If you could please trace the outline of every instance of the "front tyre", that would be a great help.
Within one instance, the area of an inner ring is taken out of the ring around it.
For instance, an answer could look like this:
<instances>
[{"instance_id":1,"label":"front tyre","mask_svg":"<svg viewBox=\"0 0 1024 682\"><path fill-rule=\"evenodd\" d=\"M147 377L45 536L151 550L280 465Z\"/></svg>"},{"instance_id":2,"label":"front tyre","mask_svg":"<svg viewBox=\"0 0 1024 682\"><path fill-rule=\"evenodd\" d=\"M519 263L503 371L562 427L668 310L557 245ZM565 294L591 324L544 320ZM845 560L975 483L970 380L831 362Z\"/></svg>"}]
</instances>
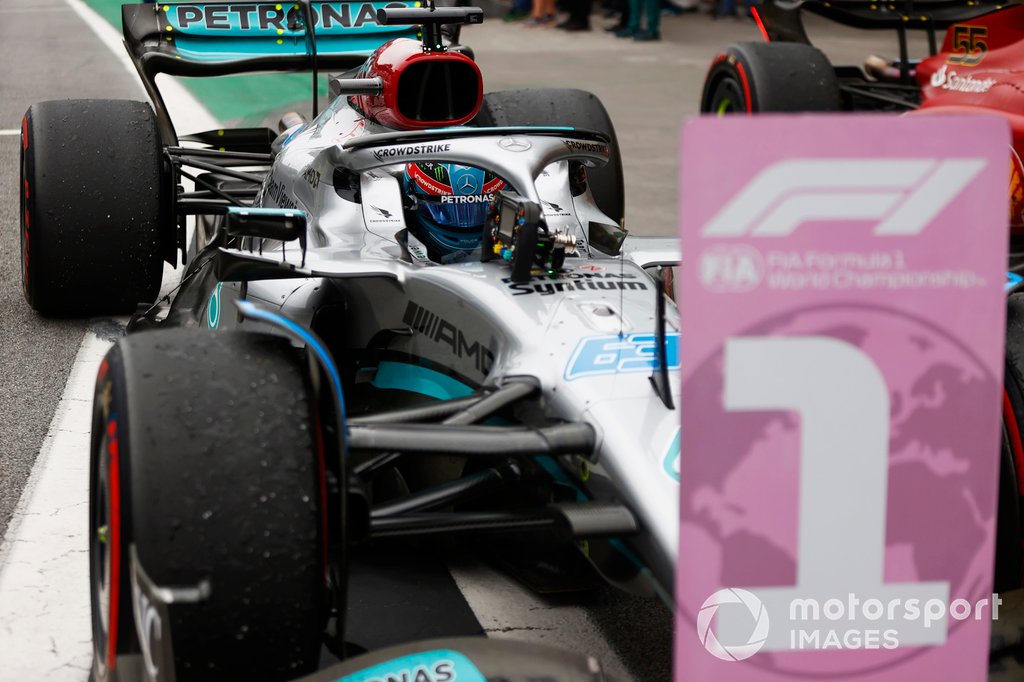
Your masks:
<instances>
[{"instance_id":1,"label":"front tyre","mask_svg":"<svg viewBox=\"0 0 1024 682\"><path fill-rule=\"evenodd\" d=\"M41 314L56 316L77 316L132 313L140 302L152 302L157 296L161 282L163 253L173 239L174 223L169 207L170 180L162 158L160 138L152 109L147 103L122 100L61 100L32 104L22 121L20 233L23 292L28 303Z\"/></svg>"},{"instance_id":2,"label":"front tyre","mask_svg":"<svg viewBox=\"0 0 1024 682\"><path fill-rule=\"evenodd\" d=\"M323 452L314 428L316 407L307 380L308 366L285 339L266 335L180 329L143 332L123 338L109 351L100 368L94 404L90 497L90 550L94 676L98 682L131 678L131 670L161 661L156 642L139 640L132 614L130 556L133 548L143 569L156 586L178 588L209 584L209 595L196 603L173 603L168 608L169 623L161 623L162 642L171 641L178 679L201 680L243 679L284 680L310 672L317 666L326 614Z\"/></svg>"}]
</instances>

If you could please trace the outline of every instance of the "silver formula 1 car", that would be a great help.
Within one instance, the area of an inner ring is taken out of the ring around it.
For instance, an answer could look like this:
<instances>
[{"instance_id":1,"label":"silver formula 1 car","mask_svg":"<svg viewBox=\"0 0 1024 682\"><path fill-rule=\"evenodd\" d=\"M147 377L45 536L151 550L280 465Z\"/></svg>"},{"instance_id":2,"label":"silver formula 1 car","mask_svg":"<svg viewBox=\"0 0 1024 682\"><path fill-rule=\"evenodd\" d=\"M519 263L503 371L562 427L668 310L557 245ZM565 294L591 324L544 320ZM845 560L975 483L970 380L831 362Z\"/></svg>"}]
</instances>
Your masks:
<instances>
[{"instance_id":1,"label":"silver formula 1 car","mask_svg":"<svg viewBox=\"0 0 1024 682\"><path fill-rule=\"evenodd\" d=\"M470 49L458 44L459 25L482 21L480 9L393 3L296 3L125 5L125 42L153 102L48 101L30 107L23 125L22 262L26 299L47 315L132 313L128 333L106 354L97 381L91 456L90 552L96 680L290 679L403 680L604 680L593 658L521 645L450 639L353 657L354 609L366 594L353 581L365 551L398 551L401 572L416 576L427 548L468 547L485 552L540 590L573 582L588 571L626 589L671 598L676 554L679 417L677 411L678 315L667 293L679 254L674 240L625 236L622 173L613 127L599 100L577 89L485 92ZM157 73L194 76L292 69L330 70L331 103L308 120L286 115L278 132L253 127L178 136L153 81ZM184 267L180 283L157 301L163 260L175 263L180 252Z\"/></svg>"}]
</instances>

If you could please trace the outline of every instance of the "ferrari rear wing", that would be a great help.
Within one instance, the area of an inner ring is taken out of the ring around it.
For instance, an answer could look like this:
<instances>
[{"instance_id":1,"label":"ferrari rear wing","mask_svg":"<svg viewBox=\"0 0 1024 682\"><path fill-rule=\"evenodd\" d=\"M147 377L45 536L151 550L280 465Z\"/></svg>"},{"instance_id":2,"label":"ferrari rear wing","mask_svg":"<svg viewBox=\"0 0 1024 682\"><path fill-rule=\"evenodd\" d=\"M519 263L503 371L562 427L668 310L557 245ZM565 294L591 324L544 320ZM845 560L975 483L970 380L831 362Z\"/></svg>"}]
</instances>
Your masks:
<instances>
[{"instance_id":1,"label":"ferrari rear wing","mask_svg":"<svg viewBox=\"0 0 1024 682\"><path fill-rule=\"evenodd\" d=\"M191 3L126 4L122 6L122 25L126 47L154 104L164 144L177 145L177 137L155 82L156 75L163 73L176 76L205 77L254 72L315 71L319 69L349 69L359 65L380 45L399 37L418 38L421 29L414 25L383 25L378 22L377 10L384 8L411 8L421 4L413 0L359 1L294 0L290 2L265 2L243 3L218 1Z\"/></svg>"},{"instance_id":2,"label":"ferrari rear wing","mask_svg":"<svg viewBox=\"0 0 1024 682\"><path fill-rule=\"evenodd\" d=\"M937 31L944 31L955 24L970 21L984 15L1001 10L1015 3L1002 0L768 0L754 9L756 19L765 39L771 42L793 42L811 44L803 24L802 12L807 11L854 28L865 29L890 29L898 32L901 80L907 83L910 64L907 40L907 30L926 31L930 55L938 52Z\"/></svg>"},{"instance_id":3,"label":"ferrari rear wing","mask_svg":"<svg viewBox=\"0 0 1024 682\"><path fill-rule=\"evenodd\" d=\"M802 23L801 12L807 11L851 27L863 29L893 29L900 34L902 44L907 30L928 31L931 53L936 53L936 31L944 30L956 23L967 21L1006 7L1014 3L997 0L795 0L770 0L757 8L758 20L768 41L810 43Z\"/></svg>"}]
</instances>

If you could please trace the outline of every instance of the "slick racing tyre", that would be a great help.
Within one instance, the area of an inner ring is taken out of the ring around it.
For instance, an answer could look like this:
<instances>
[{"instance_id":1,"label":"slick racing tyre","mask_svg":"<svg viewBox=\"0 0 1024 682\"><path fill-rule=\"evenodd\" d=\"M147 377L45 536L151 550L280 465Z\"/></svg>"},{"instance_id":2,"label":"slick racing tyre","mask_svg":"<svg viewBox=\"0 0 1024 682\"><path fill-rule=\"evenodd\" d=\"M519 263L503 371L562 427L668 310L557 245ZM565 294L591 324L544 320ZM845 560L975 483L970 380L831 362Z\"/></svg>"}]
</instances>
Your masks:
<instances>
[{"instance_id":1,"label":"slick racing tyre","mask_svg":"<svg viewBox=\"0 0 1024 682\"><path fill-rule=\"evenodd\" d=\"M152 302L159 292L163 255L174 229L168 198L171 189L161 153L161 143L152 109L146 103L121 100L65 100L36 103L29 108L22 122L20 235L23 292L29 304L42 315L73 316L132 313L140 302Z\"/></svg>"},{"instance_id":2,"label":"slick racing tyre","mask_svg":"<svg viewBox=\"0 0 1024 682\"><path fill-rule=\"evenodd\" d=\"M738 43L730 46L714 60L705 81L700 112L721 115L729 113L789 112L819 112L838 111L840 107L840 90L834 69L822 51L809 45L794 43Z\"/></svg>"},{"instance_id":3,"label":"slick racing tyre","mask_svg":"<svg viewBox=\"0 0 1024 682\"><path fill-rule=\"evenodd\" d=\"M177 329L136 333L119 341L101 362L95 394L90 465L90 574L94 652L93 677L96 681L135 679L130 671L165 667L171 646L178 680L291 679L316 668L326 616L322 456L306 364L286 340L269 335ZM188 596L163 607L133 591L132 566L158 588L172 588Z\"/></svg>"},{"instance_id":4,"label":"slick racing tyre","mask_svg":"<svg viewBox=\"0 0 1024 682\"><path fill-rule=\"evenodd\" d=\"M625 207L622 160L613 124L604 106L595 95L581 90L567 89L526 89L491 92L484 95L482 106L472 124L480 127L499 126L567 126L598 131L608 135L610 139L610 160L604 167L587 169L587 179L595 201L603 213L620 225L624 215Z\"/></svg>"},{"instance_id":5,"label":"slick racing tyre","mask_svg":"<svg viewBox=\"0 0 1024 682\"><path fill-rule=\"evenodd\" d=\"M1010 590L1024 586L1024 558L1021 548L1024 537L1021 515L1021 484L1024 473L1024 383L1024 293L1012 293L1007 300L1006 351L1003 404L1003 427L997 509L995 585L996 591Z\"/></svg>"}]
</instances>

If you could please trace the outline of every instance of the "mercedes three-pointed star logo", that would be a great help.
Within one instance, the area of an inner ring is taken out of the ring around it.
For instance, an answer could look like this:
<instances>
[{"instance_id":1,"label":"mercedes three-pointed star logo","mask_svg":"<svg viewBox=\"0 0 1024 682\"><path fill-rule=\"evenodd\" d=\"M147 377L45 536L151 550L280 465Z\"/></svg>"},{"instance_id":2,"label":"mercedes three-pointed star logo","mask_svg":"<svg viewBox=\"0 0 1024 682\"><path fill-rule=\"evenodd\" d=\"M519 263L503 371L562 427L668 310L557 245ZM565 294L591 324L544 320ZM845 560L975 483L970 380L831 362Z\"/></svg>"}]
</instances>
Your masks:
<instances>
[{"instance_id":1,"label":"mercedes three-pointed star logo","mask_svg":"<svg viewBox=\"0 0 1024 682\"><path fill-rule=\"evenodd\" d=\"M498 143L499 147L507 151L518 152L523 152L529 150L532 146L530 142L522 138L510 137L502 138Z\"/></svg>"},{"instance_id":2,"label":"mercedes three-pointed star logo","mask_svg":"<svg viewBox=\"0 0 1024 682\"><path fill-rule=\"evenodd\" d=\"M458 183L458 189L464 194L475 194L478 189L475 180L469 175L464 175Z\"/></svg>"}]
</instances>

